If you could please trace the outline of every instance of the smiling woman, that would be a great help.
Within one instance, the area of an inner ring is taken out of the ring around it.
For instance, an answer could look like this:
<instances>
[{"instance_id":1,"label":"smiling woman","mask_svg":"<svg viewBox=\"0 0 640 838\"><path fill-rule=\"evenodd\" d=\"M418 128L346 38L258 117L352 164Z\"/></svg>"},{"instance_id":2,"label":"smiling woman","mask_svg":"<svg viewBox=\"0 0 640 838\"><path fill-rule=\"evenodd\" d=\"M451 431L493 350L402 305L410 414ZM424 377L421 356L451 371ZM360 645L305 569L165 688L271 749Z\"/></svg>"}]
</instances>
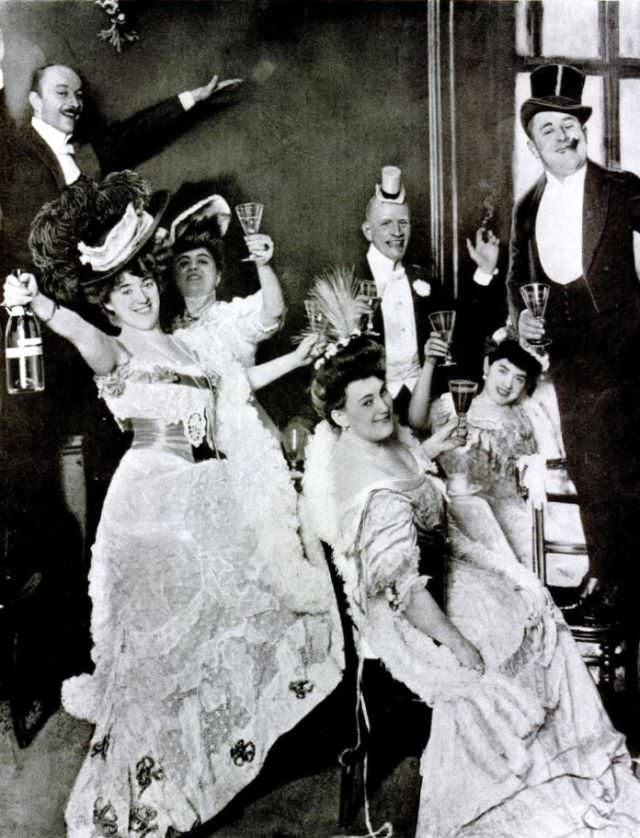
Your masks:
<instances>
[{"instance_id":1,"label":"smiling woman","mask_svg":"<svg viewBox=\"0 0 640 838\"><path fill-rule=\"evenodd\" d=\"M296 497L280 448L260 422L252 397L253 376L222 346L198 358L180 338L163 332L159 324L161 270L154 235L168 196L151 196L147 185L134 172L121 172L96 185L82 177L36 216L31 235L32 251L51 297L41 293L33 275L10 276L5 283L5 298L10 305L28 304L52 329L73 343L96 375L97 389L120 426L133 430L133 442L119 464L106 497L92 553L90 580L94 672L65 680L62 699L67 712L96 726L90 747L65 809L69 838L98 834L183 834L212 817L257 776L273 743L326 696L340 680L339 658L334 659L332 591L327 571L305 561L297 534ZM120 333L114 338L57 302L78 292L100 306ZM290 354L302 365L307 345Z\"/></svg>"}]
</instances>

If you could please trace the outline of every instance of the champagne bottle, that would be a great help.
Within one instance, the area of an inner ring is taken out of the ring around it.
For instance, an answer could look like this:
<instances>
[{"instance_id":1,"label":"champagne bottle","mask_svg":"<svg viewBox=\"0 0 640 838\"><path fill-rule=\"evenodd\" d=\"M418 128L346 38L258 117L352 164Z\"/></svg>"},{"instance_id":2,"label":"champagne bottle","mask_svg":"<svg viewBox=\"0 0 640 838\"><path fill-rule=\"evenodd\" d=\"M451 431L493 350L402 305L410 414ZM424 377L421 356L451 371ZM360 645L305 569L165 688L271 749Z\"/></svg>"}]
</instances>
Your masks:
<instances>
[{"instance_id":1,"label":"champagne bottle","mask_svg":"<svg viewBox=\"0 0 640 838\"><path fill-rule=\"evenodd\" d=\"M5 333L5 347L6 381L8 393L14 394L44 391L44 364L41 333L38 320L29 306L14 306L9 309L9 316Z\"/></svg>"}]
</instances>

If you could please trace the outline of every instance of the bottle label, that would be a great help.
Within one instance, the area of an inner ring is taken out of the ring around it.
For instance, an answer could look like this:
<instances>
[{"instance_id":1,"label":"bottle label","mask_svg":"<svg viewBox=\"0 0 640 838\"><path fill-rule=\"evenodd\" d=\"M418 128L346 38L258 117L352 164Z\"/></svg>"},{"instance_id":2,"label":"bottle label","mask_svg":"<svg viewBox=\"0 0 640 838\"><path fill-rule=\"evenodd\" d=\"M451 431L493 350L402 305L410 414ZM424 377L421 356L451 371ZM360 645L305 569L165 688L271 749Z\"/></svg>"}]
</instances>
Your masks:
<instances>
[{"instance_id":1,"label":"bottle label","mask_svg":"<svg viewBox=\"0 0 640 838\"><path fill-rule=\"evenodd\" d=\"M25 338L18 338L17 343L18 347L38 346L42 346L42 338L38 336L37 337Z\"/></svg>"},{"instance_id":2,"label":"bottle label","mask_svg":"<svg viewBox=\"0 0 640 838\"><path fill-rule=\"evenodd\" d=\"M34 340L33 344L28 346L12 347L5 348L5 354L6 358L24 358L28 357L39 356L43 354L42 345L40 340Z\"/></svg>"}]
</instances>

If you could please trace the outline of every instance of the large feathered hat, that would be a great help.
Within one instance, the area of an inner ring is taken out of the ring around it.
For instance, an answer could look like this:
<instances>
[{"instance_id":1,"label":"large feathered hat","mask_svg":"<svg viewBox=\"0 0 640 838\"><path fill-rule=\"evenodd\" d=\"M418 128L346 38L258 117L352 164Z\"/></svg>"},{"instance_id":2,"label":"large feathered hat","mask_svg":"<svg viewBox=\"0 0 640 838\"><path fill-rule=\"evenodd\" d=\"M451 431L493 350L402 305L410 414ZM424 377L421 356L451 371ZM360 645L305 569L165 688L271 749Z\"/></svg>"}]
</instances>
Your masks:
<instances>
[{"instance_id":1,"label":"large feathered hat","mask_svg":"<svg viewBox=\"0 0 640 838\"><path fill-rule=\"evenodd\" d=\"M39 272L43 290L60 301L73 302L82 298L85 292L112 278L154 245L154 237L169 199L169 193L165 191L152 194L148 183L137 173L128 170L111 174L98 184L83 176L63 191L59 198L43 206L32 223L29 243L34 263Z\"/></svg>"}]
</instances>

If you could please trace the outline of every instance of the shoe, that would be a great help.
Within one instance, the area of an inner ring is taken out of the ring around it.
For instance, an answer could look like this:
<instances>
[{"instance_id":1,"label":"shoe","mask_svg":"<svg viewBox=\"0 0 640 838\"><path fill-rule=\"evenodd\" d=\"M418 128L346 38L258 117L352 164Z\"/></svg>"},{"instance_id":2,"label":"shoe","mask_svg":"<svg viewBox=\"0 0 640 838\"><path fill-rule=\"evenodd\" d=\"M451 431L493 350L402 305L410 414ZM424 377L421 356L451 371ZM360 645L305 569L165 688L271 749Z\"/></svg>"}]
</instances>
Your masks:
<instances>
[{"instance_id":1,"label":"shoe","mask_svg":"<svg viewBox=\"0 0 640 838\"><path fill-rule=\"evenodd\" d=\"M618 622L617 615L617 591L611 586L604 587L598 579L591 577L585 581L581 595L576 603L566 606L561 609L566 621L571 625L604 626L612 625Z\"/></svg>"}]
</instances>

